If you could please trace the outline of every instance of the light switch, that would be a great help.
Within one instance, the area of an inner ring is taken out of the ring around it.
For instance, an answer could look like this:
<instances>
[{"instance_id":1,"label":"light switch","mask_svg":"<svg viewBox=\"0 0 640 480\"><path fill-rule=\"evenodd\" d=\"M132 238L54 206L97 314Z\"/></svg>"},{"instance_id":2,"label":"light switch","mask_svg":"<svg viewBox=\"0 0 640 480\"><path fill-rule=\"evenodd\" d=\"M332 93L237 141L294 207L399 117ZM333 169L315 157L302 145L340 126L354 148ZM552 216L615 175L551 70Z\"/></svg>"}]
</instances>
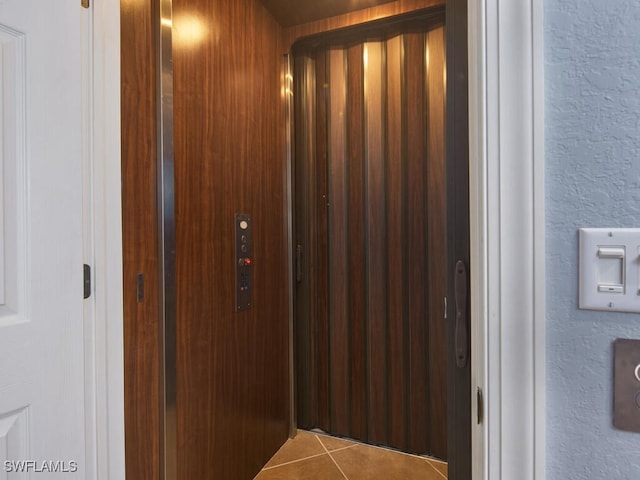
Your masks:
<instances>
[{"instance_id":1,"label":"light switch","mask_svg":"<svg viewBox=\"0 0 640 480\"><path fill-rule=\"evenodd\" d=\"M599 246L598 251L597 271L598 279L598 292L613 293L624 293L625 274L625 247L621 246Z\"/></svg>"},{"instance_id":2,"label":"light switch","mask_svg":"<svg viewBox=\"0 0 640 480\"><path fill-rule=\"evenodd\" d=\"M640 229L616 229L584 228L579 230L580 244L580 276L579 307L585 309L612 311L640 312Z\"/></svg>"}]
</instances>

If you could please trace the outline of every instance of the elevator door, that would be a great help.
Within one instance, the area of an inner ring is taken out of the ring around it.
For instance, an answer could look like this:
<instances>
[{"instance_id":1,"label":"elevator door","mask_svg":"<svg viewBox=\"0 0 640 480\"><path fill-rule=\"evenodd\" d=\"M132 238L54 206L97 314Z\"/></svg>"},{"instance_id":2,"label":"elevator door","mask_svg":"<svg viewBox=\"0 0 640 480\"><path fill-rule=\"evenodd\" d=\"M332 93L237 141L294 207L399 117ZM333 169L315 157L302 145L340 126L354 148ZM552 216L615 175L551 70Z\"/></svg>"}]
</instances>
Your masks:
<instances>
[{"instance_id":1,"label":"elevator door","mask_svg":"<svg viewBox=\"0 0 640 480\"><path fill-rule=\"evenodd\" d=\"M445 115L445 67L444 28L437 14L416 29L347 41L340 45L317 43L294 51L295 157L295 323L297 400L297 419L299 428L318 428L332 434L447 459L447 344L445 320L446 270Z\"/></svg>"}]
</instances>

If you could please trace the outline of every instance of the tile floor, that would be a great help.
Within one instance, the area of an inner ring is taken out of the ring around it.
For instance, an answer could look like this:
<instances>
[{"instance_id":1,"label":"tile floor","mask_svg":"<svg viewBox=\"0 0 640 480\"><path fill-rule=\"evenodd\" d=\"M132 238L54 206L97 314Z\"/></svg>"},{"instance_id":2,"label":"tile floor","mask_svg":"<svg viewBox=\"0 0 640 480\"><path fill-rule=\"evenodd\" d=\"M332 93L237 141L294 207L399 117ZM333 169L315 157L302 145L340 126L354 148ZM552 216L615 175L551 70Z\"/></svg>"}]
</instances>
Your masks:
<instances>
[{"instance_id":1,"label":"tile floor","mask_svg":"<svg viewBox=\"0 0 640 480\"><path fill-rule=\"evenodd\" d=\"M447 476L447 464L436 460L415 456L313 433L299 430L295 439L289 439L253 480L445 480Z\"/></svg>"}]
</instances>

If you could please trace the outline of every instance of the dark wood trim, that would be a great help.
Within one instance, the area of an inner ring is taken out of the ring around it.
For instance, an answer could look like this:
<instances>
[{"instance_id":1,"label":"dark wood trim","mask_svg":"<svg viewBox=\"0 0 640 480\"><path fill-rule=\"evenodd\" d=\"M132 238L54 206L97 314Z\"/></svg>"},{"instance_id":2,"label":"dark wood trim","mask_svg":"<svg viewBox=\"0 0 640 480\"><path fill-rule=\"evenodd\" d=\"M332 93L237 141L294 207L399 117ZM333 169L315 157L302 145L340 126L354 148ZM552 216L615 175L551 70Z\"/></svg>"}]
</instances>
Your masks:
<instances>
[{"instance_id":1,"label":"dark wood trim","mask_svg":"<svg viewBox=\"0 0 640 480\"><path fill-rule=\"evenodd\" d=\"M448 342L449 348L448 359L448 439L449 461L448 472L450 480L471 480L471 371L470 362L462 369L457 367L454 347L455 320L454 270L457 260L463 260L469 269L474 268L469 263L470 242L469 225L469 169L468 92L467 13L467 0L448 0L446 17L447 33L446 43L447 57L447 197L448 207L447 230L447 241L449 248L447 259L448 287Z\"/></svg>"},{"instance_id":2,"label":"dark wood trim","mask_svg":"<svg viewBox=\"0 0 640 480\"><path fill-rule=\"evenodd\" d=\"M284 53L289 52L293 44L300 39L313 35L370 22L374 19L384 19L436 6L445 4L445 0L397 0L392 2L382 5L308 23L294 26L284 29L283 40Z\"/></svg>"},{"instance_id":3,"label":"dark wood trim","mask_svg":"<svg viewBox=\"0 0 640 480\"><path fill-rule=\"evenodd\" d=\"M363 23L344 27L299 38L292 47L292 55L298 55L302 54L311 55L318 51L336 46L347 47L367 41L377 41L384 40L400 34L415 33L421 33L427 30L443 24L445 9L445 5L437 5L423 9Z\"/></svg>"}]
</instances>

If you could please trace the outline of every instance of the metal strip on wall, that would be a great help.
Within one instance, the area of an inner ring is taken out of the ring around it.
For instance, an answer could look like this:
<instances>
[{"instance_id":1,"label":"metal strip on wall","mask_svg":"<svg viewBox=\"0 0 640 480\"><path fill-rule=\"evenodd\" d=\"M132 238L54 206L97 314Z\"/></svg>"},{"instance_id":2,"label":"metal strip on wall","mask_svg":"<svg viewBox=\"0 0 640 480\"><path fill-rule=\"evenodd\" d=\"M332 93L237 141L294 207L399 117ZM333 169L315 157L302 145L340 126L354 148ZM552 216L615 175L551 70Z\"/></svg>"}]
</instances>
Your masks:
<instances>
[{"instance_id":1,"label":"metal strip on wall","mask_svg":"<svg viewBox=\"0 0 640 480\"><path fill-rule=\"evenodd\" d=\"M160 359L160 400L161 404L160 441L160 467L161 477L165 480L177 480L176 369L176 311L174 182L173 93L172 48L172 0L159 0L157 48L159 64L157 81L158 103L158 178L160 279Z\"/></svg>"}]
</instances>

